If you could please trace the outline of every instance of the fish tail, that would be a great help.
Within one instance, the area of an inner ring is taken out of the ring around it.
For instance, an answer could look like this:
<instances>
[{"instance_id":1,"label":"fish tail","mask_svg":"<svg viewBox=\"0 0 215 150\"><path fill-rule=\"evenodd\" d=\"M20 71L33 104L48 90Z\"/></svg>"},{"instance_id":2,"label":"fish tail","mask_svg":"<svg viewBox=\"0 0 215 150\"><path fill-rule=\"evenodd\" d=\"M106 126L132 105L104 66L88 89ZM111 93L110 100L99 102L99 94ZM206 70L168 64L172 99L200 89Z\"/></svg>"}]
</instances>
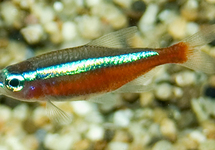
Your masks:
<instances>
[{"instance_id":1,"label":"fish tail","mask_svg":"<svg viewBox=\"0 0 215 150\"><path fill-rule=\"evenodd\" d=\"M204 28L199 32L189 37L182 41L183 44L184 42L187 46L186 57L187 55L187 61L184 63L182 65L191 69L195 70L199 70L209 74L214 74L215 72L215 58L212 57L208 55L200 50L201 46L205 45L209 43L214 40L215 40L215 25L211 25Z\"/></svg>"}]
</instances>

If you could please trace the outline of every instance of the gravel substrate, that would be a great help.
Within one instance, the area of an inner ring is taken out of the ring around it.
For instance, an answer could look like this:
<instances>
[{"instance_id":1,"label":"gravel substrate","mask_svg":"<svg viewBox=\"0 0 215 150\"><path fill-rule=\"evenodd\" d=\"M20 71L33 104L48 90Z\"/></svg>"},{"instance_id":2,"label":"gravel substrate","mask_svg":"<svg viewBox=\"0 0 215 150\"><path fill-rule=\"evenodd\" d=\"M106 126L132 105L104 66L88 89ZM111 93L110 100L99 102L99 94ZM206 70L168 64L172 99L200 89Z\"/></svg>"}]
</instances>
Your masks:
<instances>
[{"instance_id":1,"label":"gravel substrate","mask_svg":"<svg viewBox=\"0 0 215 150\"><path fill-rule=\"evenodd\" d=\"M153 90L138 94L128 93L117 95L114 101L103 105L90 102L83 101L56 103L55 104L72 116L72 121L70 124L62 125L52 123L46 115L46 111L45 104L20 102L4 96L0 96L0 150L121 150L215 150L215 75L207 75L201 72L191 70L178 65L169 64L163 66L155 75L152 82L154 86ZM131 26L138 26L138 32L131 44L136 47L165 47L197 32L202 26L215 23L215 0L101 0L63 0L59 1L51 0L0 0L0 68L3 68L10 64L16 63L36 55L50 51L68 47L72 47L81 45L110 32ZM215 58L215 41L203 47L202 50Z\"/></svg>"}]
</instances>

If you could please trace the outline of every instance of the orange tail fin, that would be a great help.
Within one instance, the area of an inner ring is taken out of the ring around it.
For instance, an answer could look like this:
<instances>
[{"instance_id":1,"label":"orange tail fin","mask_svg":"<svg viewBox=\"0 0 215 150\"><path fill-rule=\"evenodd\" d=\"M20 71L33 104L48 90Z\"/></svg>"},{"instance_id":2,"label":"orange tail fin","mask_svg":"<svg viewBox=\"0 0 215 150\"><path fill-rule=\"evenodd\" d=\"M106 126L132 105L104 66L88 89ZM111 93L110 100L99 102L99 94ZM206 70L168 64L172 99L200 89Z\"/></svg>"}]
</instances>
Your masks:
<instances>
[{"instance_id":1,"label":"orange tail fin","mask_svg":"<svg viewBox=\"0 0 215 150\"><path fill-rule=\"evenodd\" d=\"M208 55L200 50L200 47L209 43L214 40L215 40L215 25L211 25L204 28L199 32L181 41L189 45L189 48L187 52L187 57L188 59L185 63L181 64L186 67L190 68L194 70L199 70L209 74L214 74L215 72L215 58L212 57Z\"/></svg>"}]
</instances>

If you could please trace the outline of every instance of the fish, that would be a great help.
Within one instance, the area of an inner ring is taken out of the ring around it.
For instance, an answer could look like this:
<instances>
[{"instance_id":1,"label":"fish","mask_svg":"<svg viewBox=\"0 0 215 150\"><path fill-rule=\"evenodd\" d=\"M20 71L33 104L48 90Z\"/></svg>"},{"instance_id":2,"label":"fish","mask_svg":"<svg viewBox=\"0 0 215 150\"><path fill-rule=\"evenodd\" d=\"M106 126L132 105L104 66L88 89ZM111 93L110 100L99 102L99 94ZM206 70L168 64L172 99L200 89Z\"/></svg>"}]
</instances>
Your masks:
<instances>
[{"instance_id":1,"label":"fish","mask_svg":"<svg viewBox=\"0 0 215 150\"><path fill-rule=\"evenodd\" d=\"M131 92L138 93L144 92L148 87L143 84L151 77L158 66L166 64L178 64L194 70L198 70L210 74L215 74L215 62L213 58L200 50L200 47L210 42L215 39L215 25L209 25L199 32L177 43L165 48L135 48L130 45L132 45L131 41L137 31L137 27L130 27L107 34L86 44L81 46L63 49L54 51L30 58L24 61L6 67L0 71L0 93L6 96L23 101L30 102L48 102L47 106L50 106L52 114L58 115L66 117L65 113L53 104L52 101L61 101L82 100L97 99L97 101L103 98L107 101L108 94L115 93Z\"/></svg>"}]
</instances>

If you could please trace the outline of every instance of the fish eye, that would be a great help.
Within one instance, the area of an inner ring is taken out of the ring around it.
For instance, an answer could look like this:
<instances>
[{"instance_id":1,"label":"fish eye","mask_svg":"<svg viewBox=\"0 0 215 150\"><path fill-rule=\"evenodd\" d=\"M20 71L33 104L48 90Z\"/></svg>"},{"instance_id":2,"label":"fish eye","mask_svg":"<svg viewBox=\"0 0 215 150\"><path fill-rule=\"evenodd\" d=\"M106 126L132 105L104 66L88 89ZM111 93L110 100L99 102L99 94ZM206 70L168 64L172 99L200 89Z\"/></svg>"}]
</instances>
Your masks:
<instances>
[{"instance_id":1,"label":"fish eye","mask_svg":"<svg viewBox=\"0 0 215 150\"><path fill-rule=\"evenodd\" d=\"M10 90L13 91L19 91L23 89L24 85L24 79L21 75L17 74L11 74L7 75L5 82L6 87Z\"/></svg>"}]
</instances>

